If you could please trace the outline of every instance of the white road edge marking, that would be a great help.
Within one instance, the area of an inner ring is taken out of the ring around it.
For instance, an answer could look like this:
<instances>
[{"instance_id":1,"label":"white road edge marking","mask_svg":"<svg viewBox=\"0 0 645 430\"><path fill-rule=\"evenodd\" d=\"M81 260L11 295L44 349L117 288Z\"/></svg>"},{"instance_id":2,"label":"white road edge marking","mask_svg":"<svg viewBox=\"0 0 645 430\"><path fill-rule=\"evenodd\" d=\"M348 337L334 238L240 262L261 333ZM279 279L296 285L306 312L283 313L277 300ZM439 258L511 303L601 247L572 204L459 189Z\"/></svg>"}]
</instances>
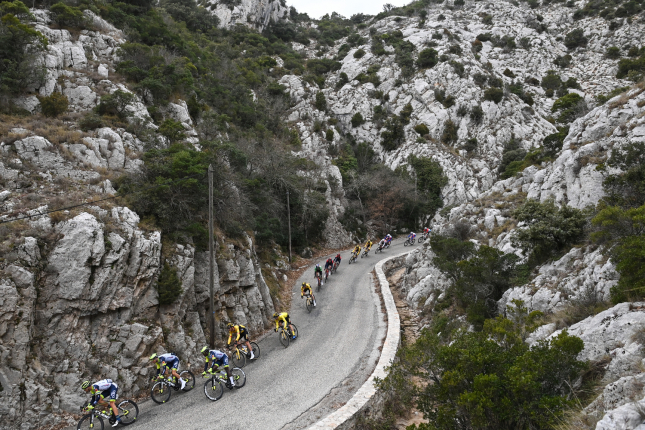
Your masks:
<instances>
[{"instance_id":1,"label":"white road edge marking","mask_svg":"<svg viewBox=\"0 0 645 430\"><path fill-rule=\"evenodd\" d=\"M386 336L379 360L374 370L367 380L344 406L307 428L307 430L322 430L335 429L350 419L365 406L370 399L375 395L377 390L374 385L374 379L377 377L383 379L387 375L385 369L394 360L400 341L400 318L385 275L382 268L385 263L415 250L412 249L380 261L375 265L375 269L381 289L383 300L385 305L388 322Z\"/></svg>"}]
</instances>

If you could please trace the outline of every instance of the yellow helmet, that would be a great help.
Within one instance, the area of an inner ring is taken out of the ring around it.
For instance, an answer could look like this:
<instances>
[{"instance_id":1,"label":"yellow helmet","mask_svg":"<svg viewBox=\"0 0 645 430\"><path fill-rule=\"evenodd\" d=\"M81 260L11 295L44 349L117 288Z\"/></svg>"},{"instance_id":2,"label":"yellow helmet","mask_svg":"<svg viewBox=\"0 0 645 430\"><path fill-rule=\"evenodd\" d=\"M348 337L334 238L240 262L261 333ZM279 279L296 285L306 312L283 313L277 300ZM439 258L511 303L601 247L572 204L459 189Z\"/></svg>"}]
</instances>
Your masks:
<instances>
[{"instance_id":1,"label":"yellow helmet","mask_svg":"<svg viewBox=\"0 0 645 430\"><path fill-rule=\"evenodd\" d=\"M87 380L85 381L81 384L81 388L82 390L86 390L91 384L90 381Z\"/></svg>"},{"instance_id":2,"label":"yellow helmet","mask_svg":"<svg viewBox=\"0 0 645 430\"><path fill-rule=\"evenodd\" d=\"M279 315L276 311L275 313L274 311L273 318L278 318Z\"/></svg>"},{"instance_id":3,"label":"yellow helmet","mask_svg":"<svg viewBox=\"0 0 645 430\"><path fill-rule=\"evenodd\" d=\"M153 360L157 358L157 354L155 353L153 353L149 358L149 360Z\"/></svg>"}]
</instances>

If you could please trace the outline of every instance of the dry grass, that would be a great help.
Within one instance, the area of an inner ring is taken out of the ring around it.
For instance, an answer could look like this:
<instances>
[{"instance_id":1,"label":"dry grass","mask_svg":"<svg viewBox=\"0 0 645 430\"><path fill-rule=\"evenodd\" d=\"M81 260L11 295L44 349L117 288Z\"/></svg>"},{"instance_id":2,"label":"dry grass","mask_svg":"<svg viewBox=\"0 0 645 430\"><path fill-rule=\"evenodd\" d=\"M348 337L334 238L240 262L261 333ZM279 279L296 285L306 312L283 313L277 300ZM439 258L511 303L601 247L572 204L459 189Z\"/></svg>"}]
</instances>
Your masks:
<instances>
[{"instance_id":1,"label":"dry grass","mask_svg":"<svg viewBox=\"0 0 645 430\"><path fill-rule=\"evenodd\" d=\"M82 138L90 136L90 134L75 129L67 122L74 122L77 118L77 114L70 114L59 118L47 118L41 115L35 115L27 117L21 117L5 115L0 115L0 141L12 143L31 134L44 137L57 146L63 143L82 143ZM23 128L27 130L27 133L11 133L10 131L15 128Z\"/></svg>"}]
</instances>

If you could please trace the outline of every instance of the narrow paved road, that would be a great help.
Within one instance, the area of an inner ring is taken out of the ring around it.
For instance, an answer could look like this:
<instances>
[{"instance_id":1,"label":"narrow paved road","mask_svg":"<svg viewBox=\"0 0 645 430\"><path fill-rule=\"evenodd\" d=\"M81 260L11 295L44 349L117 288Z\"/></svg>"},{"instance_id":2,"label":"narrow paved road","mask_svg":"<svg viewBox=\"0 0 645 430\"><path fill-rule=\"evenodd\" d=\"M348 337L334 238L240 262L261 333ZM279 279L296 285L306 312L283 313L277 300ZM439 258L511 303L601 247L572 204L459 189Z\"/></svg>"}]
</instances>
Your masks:
<instances>
[{"instance_id":1,"label":"narrow paved road","mask_svg":"<svg viewBox=\"0 0 645 430\"><path fill-rule=\"evenodd\" d=\"M318 307L309 314L299 296L300 284L305 280L314 286L313 268L308 269L294 287L292 307L290 314L299 331L299 338L286 349L281 346L277 334L273 333L259 343L261 350L261 359L247 364L244 370L247 375L247 385L239 390L226 391L218 402L210 402L203 393L203 378L197 377L195 389L187 393L174 393L167 404L157 405L149 400L141 404L139 419L130 428L138 430L169 430L186 429L267 430L288 428L302 428L329 412L329 408L320 407L321 402L328 394L345 389L343 381L354 391L364 382L374 364L366 363L376 361L385 330L379 299L374 290L370 273L378 261L401 252L403 248L402 242L398 241L380 255L372 253L354 264L348 266L349 252L341 253L343 259L338 271L316 295ZM359 370L366 374L359 383L348 384L348 377Z\"/></svg>"}]
</instances>

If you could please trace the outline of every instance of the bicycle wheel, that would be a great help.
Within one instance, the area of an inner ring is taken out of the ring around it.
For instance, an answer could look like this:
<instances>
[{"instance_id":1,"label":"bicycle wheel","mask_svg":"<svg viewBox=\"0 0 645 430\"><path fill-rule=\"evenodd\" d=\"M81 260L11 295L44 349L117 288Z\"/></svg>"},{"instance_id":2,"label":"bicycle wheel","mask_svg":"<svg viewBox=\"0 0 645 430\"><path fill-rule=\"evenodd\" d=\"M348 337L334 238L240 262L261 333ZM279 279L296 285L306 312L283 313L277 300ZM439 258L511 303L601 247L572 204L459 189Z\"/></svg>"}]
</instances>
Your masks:
<instances>
[{"instance_id":1,"label":"bicycle wheel","mask_svg":"<svg viewBox=\"0 0 645 430\"><path fill-rule=\"evenodd\" d=\"M282 347L287 348L289 345L290 341L290 337L284 329L283 328L280 332L280 343L284 346Z\"/></svg>"},{"instance_id":2,"label":"bicycle wheel","mask_svg":"<svg viewBox=\"0 0 645 430\"><path fill-rule=\"evenodd\" d=\"M295 324L292 323L293 331L292 335L295 335L296 338L298 338L298 330Z\"/></svg>"},{"instance_id":3,"label":"bicycle wheel","mask_svg":"<svg viewBox=\"0 0 645 430\"><path fill-rule=\"evenodd\" d=\"M254 360L257 360L260 356L260 348L257 343L253 342L250 342L253 352L254 356Z\"/></svg>"},{"instance_id":4,"label":"bicycle wheel","mask_svg":"<svg viewBox=\"0 0 645 430\"><path fill-rule=\"evenodd\" d=\"M171 390L165 381L159 381L154 384L151 390L151 397L154 402L158 404L162 404L168 401L171 395Z\"/></svg>"},{"instance_id":5,"label":"bicycle wheel","mask_svg":"<svg viewBox=\"0 0 645 430\"><path fill-rule=\"evenodd\" d=\"M307 298L306 301L306 307L309 313L313 308L313 301L312 303L311 299Z\"/></svg>"},{"instance_id":6,"label":"bicycle wheel","mask_svg":"<svg viewBox=\"0 0 645 430\"><path fill-rule=\"evenodd\" d=\"M102 418L98 416L93 416L93 414L85 414L79 422L77 426L77 430L86 429L103 430L104 424Z\"/></svg>"},{"instance_id":7,"label":"bicycle wheel","mask_svg":"<svg viewBox=\"0 0 645 430\"><path fill-rule=\"evenodd\" d=\"M246 381L246 376L242 369L238 368L234 368L232 369L231 370L231 374L234 380L236 389L242 388L245 385Z\"/></svg>"},{"instance_id":8,"label":"bicycle wheel","mask_svg":"<svg viewBox=\"0 0 645 430\"><path fill-rule=\"evenodd\" d=\"M245 366L246 362L246 355L241 352L240 352L239 348L236 348L232 353L232 360L235 366L239 368L241 368Z\"/></svg>"},{"instance_id":9,"label":"bicycle wheel","mask_svg":"<svg viewBox=\"0 0 645 430\"><path fill-rule=\"evenodd\" d=\"M212 401L216 401L220 399L223 395L224 391L222 384L219 380L214 377L212 377L206 381L204 385L204 392L207 398Z\"/></svg>"},{"instance_id":10,"label":"bicycle wheel","mask_svg":"<svg viewBox=\"0 0 645 430\"><path fill-rule=\"evenodd\" d=\"M407 240L404 242L404 246L408 246L409 244L409 240Z\"/></svg>"},{"instance_id":11,"label":"bicycle wheel","mask_svg":"<svg viewBox=\"0 0 645 430\"><path fill-rule=\"evenodd\" d=\"M119 403L117 407L121 418L121 424L126 426L131 424L135 422L138 416L138 405L134 401L130 400L124 400Z\"/></svg>"},{"instance_id":12,"label":"bicycle wheel","mask_svg":"<svg viewBox=\"0 0 645 430\"><path fill-rule=\"evenodd\" d=\"M320 291L321 287L321 283L322 283L320 278L318 278L317 289L317 291Z\"/></svg>"},{"instance_id":13,"label":"bicycle wheel","mask_svg":"<svg viewBox=\"0 0 645 430\"><path fill-rule=\"evenodd\" d=\"M186 382L185 386L183 390L185 392L191 391L195 386L195 378L194 374L190 371L189 370L185 370L180 373L180 377Z\"/></svg>"}]
</instances>

